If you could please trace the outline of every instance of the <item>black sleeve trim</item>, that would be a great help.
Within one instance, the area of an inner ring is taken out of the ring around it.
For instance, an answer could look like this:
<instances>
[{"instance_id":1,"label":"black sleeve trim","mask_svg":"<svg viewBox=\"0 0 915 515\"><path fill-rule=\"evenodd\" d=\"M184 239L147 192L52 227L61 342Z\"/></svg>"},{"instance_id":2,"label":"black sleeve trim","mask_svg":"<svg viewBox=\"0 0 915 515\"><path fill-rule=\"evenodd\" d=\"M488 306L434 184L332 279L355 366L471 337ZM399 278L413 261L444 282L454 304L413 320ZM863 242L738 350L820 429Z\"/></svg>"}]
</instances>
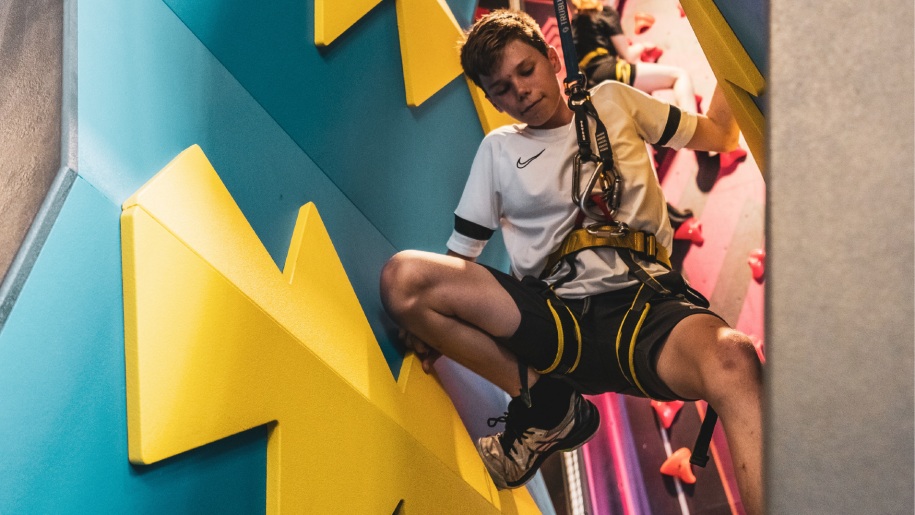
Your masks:
<instances>
[{"instance_id":1,"label":"black sleeve trim","mask_svg":"<svg viewBox=\"0 0 915 515\"><path fill-rule=\"evenodd\" d=\"M660 138L656 144L662 146L666 145L675 134L679 125L681 117L681 113L680 109L673 105L670 105L667 122L663 132Z\"/></svg>"},{"instance_id":2,"label":"black sleeve trim","mask_svg":"<svg viewBox=\"0 0 915 515\"><path fill-rule=\"evenodd\" d=\"M487 241L491 238L495 231L455 215L454 229L460 234L476 240Z\"/></svg>"}]
</instances>

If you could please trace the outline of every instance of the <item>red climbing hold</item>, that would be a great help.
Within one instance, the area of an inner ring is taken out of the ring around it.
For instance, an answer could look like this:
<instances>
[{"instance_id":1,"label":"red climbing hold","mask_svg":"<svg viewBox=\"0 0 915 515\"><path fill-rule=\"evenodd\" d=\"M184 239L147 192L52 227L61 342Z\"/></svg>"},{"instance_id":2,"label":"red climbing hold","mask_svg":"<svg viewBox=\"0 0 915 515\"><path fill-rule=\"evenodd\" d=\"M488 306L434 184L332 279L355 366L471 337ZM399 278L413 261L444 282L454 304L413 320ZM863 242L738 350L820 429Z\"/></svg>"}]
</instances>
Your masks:
<instances>
[{"instance_id":1,"label":"red climbing hold","mask_svg":"<svg viewBox=\"0 0 915 515\"><path fill-rule=\"evenodd\" d=\"M762 282L765 274L765 260L766 254L764 249L754 249L749 253L748 263L751 269L753 277L757 282Z\"/></svg>"},{"instance_id":2,"label":"red climbing hold","mask_svg":"<svg viewBox=\"0 0 915 515\"><path fill-rule=\"evenodd\" d=\"M719 177L732 173L736 169L738 164L744 162L747 156L747 151L742 148L738 148L730 152L720 154L720 166Z\"/></svg>"},{"instance_id":3,"label":"red climbing hold","mask_svg":"<svg viewBox=\"0 0 915 515\"><path fill-rule=\"evenodd\" d=\"M645 13L641 12L637 12L634 16L634 21L635 33L640 35L647 31L655 23L655 19L652 15Z\"/></svg>"},{"instance_id":4,"label":"red climbing hold","mask_svg":"<svg viewBox=\"0 0 915 515\"><path fill-rule=\"evenodd\" d=\"M669 429L671 426L677 414L684 404L684 401L677 400L668 402L664 402L652 400L651 405L655 410L658 417L661 422L664 429Z\"/></svg>"},{"instance_id":5,"label":"red climbing hold","mask_svg":"<svg viewBox=\"0 0 915 515\"><path fill-rule=\"evenodd\" d=\"M697 245L702 245L704 242L704 238L702 234L702 226L700 221L695 218L690 218L683 223L675 232L674 239L683 240L688 240Z\"/></svg>"},{"instance_id":6,"label":"red climbing hold","mask_svg":"<svg viewBox=\"0 0 915 515\"><path fill-rule=\"evenodd\" d=\"M696 483L696 478L692 471L691 465L689 461L691 456L691 451L685 447L677 450L669 457L664 462L661 466L660 471L662 474L678 478L685 483L692 484Z\"/></svg>"},{"instance_id":7,"label":"red climbing hold","mask_svg":"<svg viewBox=\"0 0 915 515\"><path fill-rule=\"evenodd\" d=\"M663 54L663 50L659 47L655 46L649 46L642 52L640 56L640 60L644 62L656 63Z\"/></svg>"},{"instance_id":8,"label":"red climbing hold","mask_svg":"<svg viewBox=\"0 0 915 515\"><path fill-rule=\"evenodd\" d=\"M686 14L681 4L678 3L677 8L678 6L679 13L681 18L684 17L686 17Z\"/></svg>"}]
</instances>

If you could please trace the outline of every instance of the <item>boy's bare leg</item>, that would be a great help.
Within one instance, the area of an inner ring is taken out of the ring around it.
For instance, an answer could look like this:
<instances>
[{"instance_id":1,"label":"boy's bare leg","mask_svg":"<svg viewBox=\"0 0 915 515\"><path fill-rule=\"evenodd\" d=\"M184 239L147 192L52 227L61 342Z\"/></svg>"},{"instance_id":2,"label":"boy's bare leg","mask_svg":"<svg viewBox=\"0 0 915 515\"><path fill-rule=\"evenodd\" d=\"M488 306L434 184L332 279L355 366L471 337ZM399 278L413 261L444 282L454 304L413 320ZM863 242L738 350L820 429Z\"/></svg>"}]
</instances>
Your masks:
<instances>
[{"instance_id":1,"label":"boy's bare leg","mask_svg":"<svg viewBox=\"0 0 915 515\"><path fill-rule=\"evenodd\" d=\"M761 367L752 343L748 337L730 328L718 318L710 315L694 315L686 318L673 329L658 358L657 371L662 380L676 393L687 398L703 398L716 410L726 432L743 504L749 515L763 514L762 467Z\"/></svg>"},{"instance_id":2,"label":"boy's bare leg","mask_svg":"<svg viewBox=\"0 0 915 515\"><path fill-rule=\"evenodd\" d=\"M521 316L513 300L488 270L477 264L458 258L420 251L403 251L394 256L384 268L381 278L382 300L389 314L412 339L416 339L466 367L504 390L513 397L520 394L520 383L517 360L513 354L496 343L495 338L504 338L513 335L520 324ZM529 385L533 385L540 376L528 369Z\"/></svg>"}]
</instances>

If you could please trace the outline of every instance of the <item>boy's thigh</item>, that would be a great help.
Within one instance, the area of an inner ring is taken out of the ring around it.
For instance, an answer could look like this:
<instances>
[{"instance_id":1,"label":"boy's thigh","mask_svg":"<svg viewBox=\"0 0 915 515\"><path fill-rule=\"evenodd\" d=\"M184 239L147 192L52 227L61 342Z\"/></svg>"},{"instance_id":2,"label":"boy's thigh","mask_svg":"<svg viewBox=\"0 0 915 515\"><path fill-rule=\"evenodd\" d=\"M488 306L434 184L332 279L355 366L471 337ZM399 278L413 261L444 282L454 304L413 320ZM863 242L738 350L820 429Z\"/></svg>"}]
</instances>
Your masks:
<instances>
[{"instance_id":1,"label":"boy's thigh","mask_svg":"<svg viewBox=\"0 0 915 515\"><path fill-rule=\"evenodd\" d=\"M703 375L718 358L715 353L719 343L731 333L740 334L713 312L685 318L674 326L654 359L659 377L673 390L682 396L690 398L699 398L703 396Z\"/></svg>"},{"instance_id":2,"label":"boy's thigh","mask_svg":"<svg viewBox=\"0 0 915 515\"><path fill-rule=\"evenodd\" d=\"M712 311L676 297L656 297L647 303L643 312L630 311L638 286L593 298L588 312L582 317L587 351L588 364L582 371L581 381L592 390L613 391L620 393L662 400L691 400L669 387L659 375L657 369L658 357L673 330L685 320L699 316L707 316L719 320ZM624 319L629 319L624 326Z\"/></svg>"}]
</instances>

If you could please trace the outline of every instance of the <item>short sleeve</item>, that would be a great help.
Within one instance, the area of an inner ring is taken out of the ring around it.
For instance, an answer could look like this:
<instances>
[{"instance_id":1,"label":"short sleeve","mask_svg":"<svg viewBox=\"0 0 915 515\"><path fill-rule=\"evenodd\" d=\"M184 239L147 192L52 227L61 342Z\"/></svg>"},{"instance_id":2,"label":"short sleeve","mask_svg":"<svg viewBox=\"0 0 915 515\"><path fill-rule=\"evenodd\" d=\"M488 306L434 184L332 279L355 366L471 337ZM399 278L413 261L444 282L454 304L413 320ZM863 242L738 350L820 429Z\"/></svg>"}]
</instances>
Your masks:
<instances>
[{"instance_id":1,"label":"short sleeve","mask_svg":"<svg viewBox=\"0 0 915 515\"><path fill-rule=\"evenodd\" d=\"M495 144L492 137L487 137L481 144L474 159L465 187L455 213L455 222L454 229L446 245L448 249L461 255L473 258L479 256L491 236L499 226L500 212L497 179L495 175Z\"/></svg>"},{"instance_id":2,"label":"short sleeve","mask_svg":"<svg viewBox=\"0 0 915 515\"><path fill-rule=\"evenodd\" d=\"M617 96L620 105L627 109L635 123L638 133L646 142L676 149L683 148L693 137L697 123L697 115L685 112L670 104L629 86L618 83L609 83L605 85L613 88L613 95Z\"/></svg>"}]
</instances>

